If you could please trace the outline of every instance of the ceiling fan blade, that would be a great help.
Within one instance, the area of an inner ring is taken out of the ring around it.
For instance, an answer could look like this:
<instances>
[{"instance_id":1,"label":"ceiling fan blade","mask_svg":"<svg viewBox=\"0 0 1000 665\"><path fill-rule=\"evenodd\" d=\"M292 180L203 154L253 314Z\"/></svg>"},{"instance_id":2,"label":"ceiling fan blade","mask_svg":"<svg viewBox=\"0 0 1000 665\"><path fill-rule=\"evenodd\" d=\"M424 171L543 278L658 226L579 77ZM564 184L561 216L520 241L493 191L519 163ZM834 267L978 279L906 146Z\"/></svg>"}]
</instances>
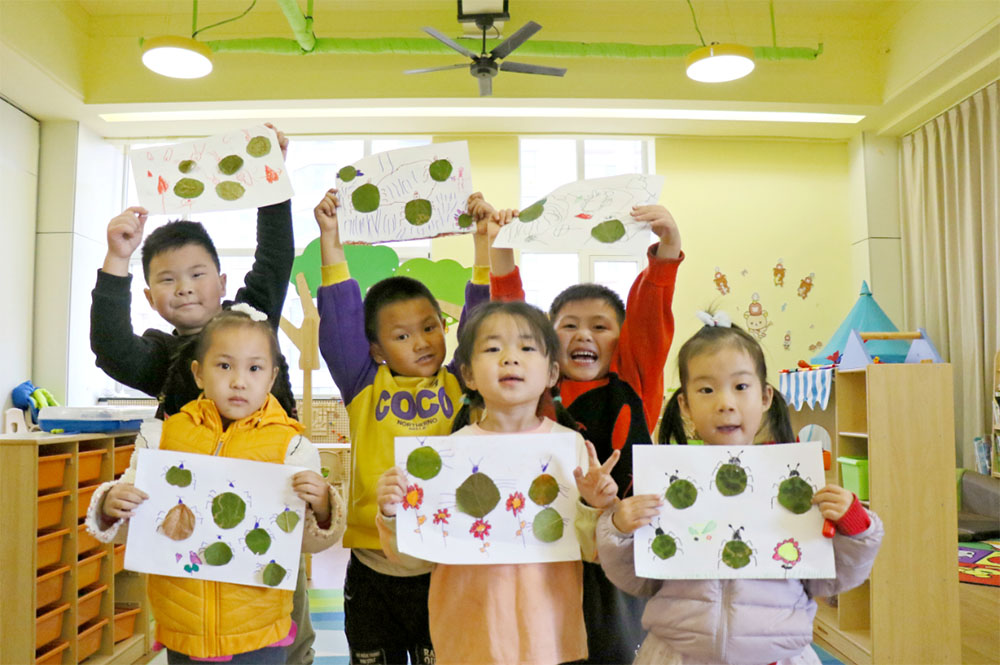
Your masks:
<instances>
[{"instance_id":1,"label":"ceiling fan blade","mask_svg":"<svg viewBox=\"0 0 1000 665\"><path fill-rule=\"evenodd\" d=\"M427 33L456 51L468 57L473 58L477 57L477 55L446 36L433 28L425 26L422 29Z\"/></svg>"},{"instance_id":2,"label":"ceiling fan blade","mask_svg":"<svg viewBox=\"0 0 1000 665\"><path fill-rule=\"evenodd\" d=\"M492 96L492 78L488 77L483 77L478 79L479 83L479 88L480 96Z\"/></svg>"},{"instance_id":3,"label":"ceiling fan blade","mask_svg":"<svg viewBox=\"0 0 1000 665\"><path fill-rule=\"evenodd\" d=\"M541 29L541 25L533 21L529 21L513 34L491 51L492 56L499 59L503 59Z\"/></svg>"},{"instance_id":4,"label":"ceiling fan blade","mask_svg":"<svg viewBox=\"0 0 1000 665\"><path fill-rule=\"evenodd\" d=\"M559 68L535 65L515 62L505 61L500 66L500 70L519 73L548 75L553 76L564 76L567 71L567 68Z\"/></svg>"},{"instance_id":5,"label":"ceiling fan blade","mask_svg":"<svg viewBox=\"0 0 1000 665\"><path fill-rule=\"evenodd\" d=\"M454 65L407 70L402 73L407 74L414 74L432 72L450 70L462 68L467 69L469 68L469 64L465 63L460 63Z\"/></svg>"}]
</instances>

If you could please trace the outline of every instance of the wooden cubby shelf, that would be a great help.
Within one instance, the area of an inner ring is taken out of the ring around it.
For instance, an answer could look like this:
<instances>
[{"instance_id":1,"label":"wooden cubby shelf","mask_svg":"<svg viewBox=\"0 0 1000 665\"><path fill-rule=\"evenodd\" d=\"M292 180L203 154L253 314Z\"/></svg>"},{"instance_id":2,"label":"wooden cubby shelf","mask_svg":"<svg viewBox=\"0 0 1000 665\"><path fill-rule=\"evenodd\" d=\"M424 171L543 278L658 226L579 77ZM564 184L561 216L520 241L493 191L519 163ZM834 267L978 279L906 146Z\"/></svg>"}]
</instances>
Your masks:
<instances>
[{"instance_id":1,"label":"wooden cubby shelf","mask_svg":"<svg viewBox=\"0 0 1000 665\"><path fill-rule=\"evenodd\" d=\"M98 485L115 477L127 463L134 447L135 433L59 435L33 433L0 436L0 511L5 535L0 541L0 592L7 608L0 614L0 664L52 665L129 665L147 656L151 646L150 617L145 596L145 577L120 570L123 547L98 542L82 526L92 493ZM121 612L116 621L116 606L139 611Z\"/></svg>"},{"instance_id":2,"label":"wooden cubby shelf","mask_svg":"<svg viewBox=\"0 0 1000 665\"><path fill-rule=\"evenodd\" d=\"M844 485L838 456L867 457L869 506L884 521L885 535L869 581L833 599L819 599L813 635L816 642L846 663L864 664L961 663L959 609L955 540L957 534L954 413L952 367L948 364L874 364L855 370L837 371L827 410L791 412L795 432L808 423L823 426L831 435L832 466L827 479Z\"/></svg>"}]
</instances>

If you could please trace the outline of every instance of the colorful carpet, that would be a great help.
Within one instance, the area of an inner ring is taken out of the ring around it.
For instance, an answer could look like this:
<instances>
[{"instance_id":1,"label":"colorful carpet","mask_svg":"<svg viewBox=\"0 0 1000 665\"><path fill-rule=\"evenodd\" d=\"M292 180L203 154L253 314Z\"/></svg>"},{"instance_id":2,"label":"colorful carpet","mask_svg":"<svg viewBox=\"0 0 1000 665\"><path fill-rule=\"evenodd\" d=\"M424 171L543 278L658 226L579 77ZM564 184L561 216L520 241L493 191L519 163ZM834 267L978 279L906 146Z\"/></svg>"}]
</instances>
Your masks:
<instances>
[{"instance_id":1,"label":"colorful carpet","mask_svg":"<svg viewBox=\"0 0 1000 665\"><path fill-rule=\"evenodd\" d=\"M342 589L309 589L311 619L317 636L314 644L315 656L314 665L349 665L349 652L344 630L343 595Z\"/></svg>"},{"instance_id":2,"label":"colorful carpet","mask_svg":"<svg viewBox=\"0 0 1000 665\"><path fill-rule=\"evenodd\" d=\"M960 581L967 583L992 586L1000 586L1000 539L978 542L959 542L959 557L958 564Z\"/></svg>"}]
</instances>

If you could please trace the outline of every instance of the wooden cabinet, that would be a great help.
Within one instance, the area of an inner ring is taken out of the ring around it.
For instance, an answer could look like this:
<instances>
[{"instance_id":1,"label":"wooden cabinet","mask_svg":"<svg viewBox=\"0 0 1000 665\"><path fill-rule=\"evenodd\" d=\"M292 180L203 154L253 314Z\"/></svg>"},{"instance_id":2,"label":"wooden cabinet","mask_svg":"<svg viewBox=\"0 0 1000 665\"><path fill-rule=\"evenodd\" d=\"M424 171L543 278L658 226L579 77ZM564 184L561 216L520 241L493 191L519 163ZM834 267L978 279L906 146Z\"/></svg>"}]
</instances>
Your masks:
<instances>
[{"instance_id":1,"label":"wooden cabinet","mask_svg":"<svg viewBox=\"0 0 1000 665\"><path fill-rule=\"evenodd\" d=\"M0 514L3 532L0 542L0 593L5 607L0 614L0 664L45 663L71 665L84 661L89 665L131 664L151 650L150 620L145 597L145 577L121 569L125 547L99 543L81 527L94 488L124 470L133 448L134 433L61 435L32 433L0 437Z\"/></svg>"},{"instance_id":2,"label":"wooden cabinet","mask_svg":"<svg viewBox=\"0 0 1000 665\"><path fill-rule=\"evenodd\" d=\"M820 598L814 631L816 642L846 662L871 664L956 663L961 662L958 586L956 579L956 503L953 384L950 364L873 364L857 370L836 372L836 431L832 433L835 478L843 484L837 456L867 456L870 505L885 524L885 536L869 582L839 596L835 607Z\"/></svg>"},{"instance_id":3,"label":"wooden cabinet","mask_svg":"<svg viewBox=\"0 0 1000 665\"><path fill-rule=\"evenodd\" d=\"M992 392L990 396L991 420L992 426L990 446L991 452L991 475L1000 479L1000 350L998 350L995 357L992 387Z\"/></svg>"}]
</instances>

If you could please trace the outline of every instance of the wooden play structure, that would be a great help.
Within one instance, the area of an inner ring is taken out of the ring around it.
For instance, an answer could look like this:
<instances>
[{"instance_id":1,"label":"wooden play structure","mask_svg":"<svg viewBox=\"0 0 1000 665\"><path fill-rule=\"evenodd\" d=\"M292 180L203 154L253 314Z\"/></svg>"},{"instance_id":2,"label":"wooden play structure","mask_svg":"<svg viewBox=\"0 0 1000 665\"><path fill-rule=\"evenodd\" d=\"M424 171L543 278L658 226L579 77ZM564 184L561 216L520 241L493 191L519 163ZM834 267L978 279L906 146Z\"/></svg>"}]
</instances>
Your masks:
<instances>
[{"instance_id":1,"label":"wooden play structure","mask_svg":"<svg viewBox=\"0 0 1000 665\"><path fill-rule=\"evenodd\" d=\"M924 329L920 328L916 331L910 332L903 331L879 332L861 332L857 330L851 330L839 366L840 371L863 368L867 365L878 362L865 346L865 342L872 340L889 341L896 341L913 340L903 362L907 364L918 363L939 363L943 362L933 343Z\"/></svg>"}]
</instances>

